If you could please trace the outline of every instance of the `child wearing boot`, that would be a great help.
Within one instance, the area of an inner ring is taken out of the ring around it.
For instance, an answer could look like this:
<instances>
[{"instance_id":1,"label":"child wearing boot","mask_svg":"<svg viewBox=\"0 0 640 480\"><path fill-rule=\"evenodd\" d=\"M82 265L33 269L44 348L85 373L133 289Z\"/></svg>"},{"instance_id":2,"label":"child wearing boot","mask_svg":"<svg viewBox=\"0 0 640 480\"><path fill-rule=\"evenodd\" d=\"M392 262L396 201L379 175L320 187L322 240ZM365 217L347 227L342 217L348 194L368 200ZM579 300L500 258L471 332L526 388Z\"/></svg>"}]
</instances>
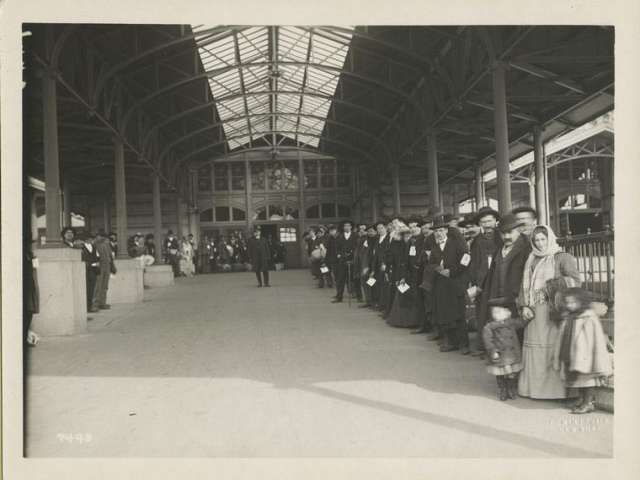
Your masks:
<instances>
[{"instance_id":1,"label":"child wearing boot","mask_svg":"<svg viewBox=\"0 0 640 480\"><path fill-rule=\"evenodd\" d=\"M571 414L586 414L595 411L595 388L604 385L607 378L613 373L612 362L607 348L608 340L603 330L599 317L605 314L607 310L606 305L593 301L589 292L580 288L569 288L560 293L561 299L562 317L560 331L554 351L554 367L560 374L567 388L572 388L580 391L580 399L573 407Z\"/></svg>"},{"instance_id":2,"label":"child wearing boot","mask_svg":"<svg viewBox=\"0 0 640 480\"><path fill-rule=\"evenodd\" d=\"M518 372L522 371L522 355L516 329L521 327L522 321L514 315L515 305L509 305L506 298L491 298L488 303L492 321L484 326L482 333L487 355L487 371L496 377L498 389L498 398L502 401L517 398Z\"/></svg>"}]
</instances>

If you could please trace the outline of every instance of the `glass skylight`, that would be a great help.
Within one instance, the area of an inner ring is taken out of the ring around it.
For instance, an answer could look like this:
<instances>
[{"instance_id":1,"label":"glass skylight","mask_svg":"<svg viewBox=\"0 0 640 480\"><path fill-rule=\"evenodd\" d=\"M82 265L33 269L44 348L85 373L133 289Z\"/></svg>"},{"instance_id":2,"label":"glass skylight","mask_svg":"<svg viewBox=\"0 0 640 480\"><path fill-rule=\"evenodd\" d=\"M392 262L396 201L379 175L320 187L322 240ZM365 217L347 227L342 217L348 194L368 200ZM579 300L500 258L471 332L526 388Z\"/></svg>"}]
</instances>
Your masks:
<instances>
[{"instance_id":1,"label":"glass skylight","mask_svg":"<svg viewBox=\"0 0 640 480\"><path fill-rule=\"evenodd\" d=\"M330 27L231 27L222 33L212 34L212 26L192 25L202 63L209 76L209 84L230 150L249 144L273 144L277 134L303 145L318 146L326 121L350 44L351 36L349 29L340 28L340 34L333 34Z\"/></svg>"}]
</instances>

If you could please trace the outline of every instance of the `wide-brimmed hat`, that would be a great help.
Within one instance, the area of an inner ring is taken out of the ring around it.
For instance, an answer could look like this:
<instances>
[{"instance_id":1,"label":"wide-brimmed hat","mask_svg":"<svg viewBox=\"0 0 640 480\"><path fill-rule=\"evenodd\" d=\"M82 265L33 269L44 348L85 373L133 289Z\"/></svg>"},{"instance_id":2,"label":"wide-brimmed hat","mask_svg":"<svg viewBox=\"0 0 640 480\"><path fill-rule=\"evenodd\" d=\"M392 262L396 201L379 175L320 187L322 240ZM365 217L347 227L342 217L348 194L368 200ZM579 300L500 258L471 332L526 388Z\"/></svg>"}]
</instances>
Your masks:
<instances>
[{"instance_id":1,"label":"wide-brimmed hat","mask_svg":"<svg viewBox=\"0 0 640 480\"><path fill-rule=\"evenodd\" d=\"M400 224L396 230L397 234L401 235L407 233L412 233L412 230L405 224Z\"/></svg>"},{"instance_id":2,"label":"wide-brimmed hat","mask_svg":"<svg viewBox=\"0 0 640 480\"><path fill-rule=\"evenodd\" d=\"M500 222L498 227L501 233L507 232L524 225L524 223L522 220L518 220L514 214L508 213L510 214L505 215Z\"/></svg>"},{"instance_id":3,"label":"wide-brimmed hat","mask_svg":"<svg viewBox=\"0 0 640 480\"><path fill-rule=\"evenodd\" d=\"M501 217L499 213L499 212L490 207L487 206L480 208L475 216L475 222L478 223L484 217L490 215L494 217L497 221L501 221Z\"/></svg>"},{"instance_id":4,"label":"wide-brimmed hat","mask_svg":"<svg viewBox=\"0 0 640 480\"><path fill-rule=\"evenodd\" d=\"M458 223L458 227L466 228L470 226L477 226L476 217L477 219L476 215L472 214L468 214L463 217L463 220Z\"/></svg>"}]
</instances>

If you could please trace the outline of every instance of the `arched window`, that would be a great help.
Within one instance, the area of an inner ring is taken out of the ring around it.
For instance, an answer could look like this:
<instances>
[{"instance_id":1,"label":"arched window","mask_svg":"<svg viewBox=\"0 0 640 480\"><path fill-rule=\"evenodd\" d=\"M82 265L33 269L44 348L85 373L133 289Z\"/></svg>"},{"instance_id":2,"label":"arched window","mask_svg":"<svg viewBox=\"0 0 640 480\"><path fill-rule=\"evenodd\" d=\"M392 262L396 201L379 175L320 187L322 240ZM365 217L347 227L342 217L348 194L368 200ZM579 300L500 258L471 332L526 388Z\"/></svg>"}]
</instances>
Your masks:
<instances>
[{"instance_id":1,"label":"arched window","mask_svg":"<svg viewBox=\"0 0 640 480\"><path fill-rule=\"evenodd\" d=\"M311 219L316 219L320 218L320 207L319 205L315 205L308 208L307 207L306 214L306 218Z\"/></svg>"}]
</instances>

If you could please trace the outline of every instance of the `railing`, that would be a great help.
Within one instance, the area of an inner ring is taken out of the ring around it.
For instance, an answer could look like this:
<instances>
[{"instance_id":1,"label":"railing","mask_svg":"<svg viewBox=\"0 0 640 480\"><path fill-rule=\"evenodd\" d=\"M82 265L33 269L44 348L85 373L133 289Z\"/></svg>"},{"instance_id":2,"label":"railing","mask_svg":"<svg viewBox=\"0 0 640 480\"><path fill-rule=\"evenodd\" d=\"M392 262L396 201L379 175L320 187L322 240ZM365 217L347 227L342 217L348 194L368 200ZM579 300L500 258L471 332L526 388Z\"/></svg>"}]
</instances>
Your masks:
<instances>
[{"instance_id":1,"label":"railing","mask_svg":"<svg viewBox=\"0 0 640 480\"><path fill-rule=\"evenodd\" d=\"M563 247L565 251L573 255L577 260L578 268L582 278L583 288L591 291L595 298L610 305L614 304L614 284L615 278L614 261L615 257L614 250L614 234L612 230L582 235L570 236L558 239L558 243Z\"/></svg>"}]
</instances>

